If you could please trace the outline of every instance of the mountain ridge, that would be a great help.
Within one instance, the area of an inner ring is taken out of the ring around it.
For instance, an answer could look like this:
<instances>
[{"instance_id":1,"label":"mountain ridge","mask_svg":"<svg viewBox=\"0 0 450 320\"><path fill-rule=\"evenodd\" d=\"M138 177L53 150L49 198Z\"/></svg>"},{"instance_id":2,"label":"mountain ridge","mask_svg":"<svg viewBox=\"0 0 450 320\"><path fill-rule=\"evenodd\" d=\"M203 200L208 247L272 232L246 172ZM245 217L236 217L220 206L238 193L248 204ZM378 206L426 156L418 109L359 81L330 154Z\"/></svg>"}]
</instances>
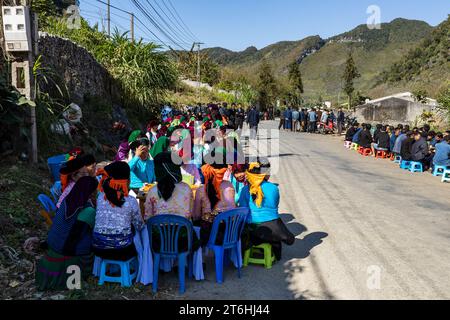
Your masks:
<instances>
[{"instance_id":1,"label":"mountain ridge","mask_svg":"<svg viewBox=\"0 0 450 320\"><path fill-rule=\"evenodd\" d=\"M435 28L424 21L401 18L397 18L389 22L381 24L381 29L370 30L365 24L357 26L349 31L324 39L318 35L312 36L296 41L280 41L258 50L252 46L243 51L234 51L219 47L203 49L213 61L234 74L248 78L254 85L257 80L257 70L262 60L266 59L272 65L275 75L286 83L288 66L295 61L299 63L303 77L305 89L305 97L311 99L320 97L341 103L342 89L341 79L345 62L348 52L352 51L356 64L362 75L355 83L356 89L367 94L383 94L372 91L377 78L381 73L387 70L395 63L399 61L411 50L417 47L425 39L430 36Z\"/></svg>"}]
</instances>

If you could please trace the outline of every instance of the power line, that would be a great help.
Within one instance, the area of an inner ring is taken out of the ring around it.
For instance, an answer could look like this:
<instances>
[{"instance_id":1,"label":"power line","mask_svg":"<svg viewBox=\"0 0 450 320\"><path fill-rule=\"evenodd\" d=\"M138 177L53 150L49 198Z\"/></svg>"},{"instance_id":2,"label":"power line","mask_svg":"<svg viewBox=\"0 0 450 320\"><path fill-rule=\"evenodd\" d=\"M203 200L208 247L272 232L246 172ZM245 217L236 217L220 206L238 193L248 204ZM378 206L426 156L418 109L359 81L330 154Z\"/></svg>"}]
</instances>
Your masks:
<instances>
[{"instance_id":1,"label":"power line","mask_svg":"<svg viewBox=\"0 0 450 320\"><path fill-rule=\"evenodd\" d=\"M146 0L146 1L150 7L156 14L159 18L160 21L166 26L165 31L171 35L178 43L182 43L183 42L187 40L182 38L184 37L180 37L174 30L169 23L166 22L166 21L161 15L155 8L151 3L149 0Z\"/></svg>"},{"instance_id":2,"label":"power line","mask_svg":"<svg viewBox=\"0 0 450 320\"><path fill-rule=\"evenodd\" d=\"M190 36L190 35L185 32L185 30L180 29L177 23L172 20L172 19L166 12L159 3L158 1L154 0L154 2L161 11L174 26L180 33L184 38L188 40L188 42L194 42L197 41Z\"/></svg>"},{"instance_id":3,"label":"power line","mask_svg":"<svg viewBox=\"0 0 450 320\"><path fill-rule=\"evenodd\" d=\"M192 37L198 41L200 40L195 36L195 35L189 28L183 20L170 0L166 0L174 11L176 15L181 23L186 29L188 33L192 35ZM165 5L166 5L164 0L163 3Z\"/></svg>"},{"instance_id":4,"label":"power line","mask_svg":"<svg viewBox=\"0 0 450 320\"><path fill-rule=\"evenodd\" d=\"M184 51L185 50L187 50L182 46L161 27L158 24L154 19L152 15L136 0L132 0L133 3L139 10L158 30L161 34L171 42L175 44ZM149 30L147 26L144 23L144 25L148 31ZM164 43L158 36L157 39ZM168 47L173 50L170 46L166 46ZM156 36L153 32L151 33L155 36Z\"/></svg>"}]
</instances>

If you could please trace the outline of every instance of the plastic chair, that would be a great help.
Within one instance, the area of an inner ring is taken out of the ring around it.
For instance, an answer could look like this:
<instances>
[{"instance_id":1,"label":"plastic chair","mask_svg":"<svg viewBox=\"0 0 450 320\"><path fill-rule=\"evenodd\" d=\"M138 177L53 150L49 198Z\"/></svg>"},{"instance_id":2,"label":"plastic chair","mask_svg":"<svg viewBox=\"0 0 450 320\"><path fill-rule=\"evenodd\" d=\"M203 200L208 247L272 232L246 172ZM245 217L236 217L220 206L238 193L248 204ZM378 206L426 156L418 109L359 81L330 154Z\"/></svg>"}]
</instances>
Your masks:
<instances>
[{"instance_id":1,"label":"plastic chair","mask_svg":"<svg viewBox=\"0 0 450 320\"><path fill-rule=\"evenodd\" d=\"M47 161L48 166L52 176L54 182L60 181L60 170L62 166L67 160L67 155L60 155L49 158Z\"/></svg>"},{"instance_id":2,"label":"plastic chair","mask_svg":"<svg viewBox=\"0 0 450 320\"><path fill-rule=\"evenodd\" d=\"M51 187L50 191L52 195L54 202L57 203L62 194L62 186L60 181L58 181Z\"/></svg>"},{"instance_id":3,"label":"plastic chair","mask_svg":"<svg viewBox=\"0 0 450 320\"><path fill-rule=\"evenodd\" d=\"M423 165L422 163L418 162L411 162L411 165L410 170L413 174L414 173L418 172L423 173L424 170Z\"/></svg>"},{"instance_id":4,"label":"plastic chair","mask_svg":"<svg viewBox=\"0 0 450 320\"><path fill-rule=\"evenodd\" d=\"M233 250L238 258L238 277L241 278L241 272L240 257L242 257L240 242L242 233L250 212L250 208L237 208L221 214L216 217L213 224L210 238L207 247L214 251L215 257L216 279L217 283L222 284L224 280L223 273L225 252L228 250ZM222 222L225 226L223 244L218 246L216 243Z\"/></svg>"},{"instance_id":5,"label":"plastic chair","mask_svg":"<svg viewBox=\"0 0 450 320\"><path fill-rule=\"evenodd\" d=\"M273 253L271 244L262 244L258 246L255 246L245 252L244 262L244 266L246 267L250 264L264 265L266 269L271 269L276 259ZM264 258L255 258L254 255L255 251L260 253L262 251L264 255Z\"/></svg>"},{"instance_id":6,"label":"plastic chair","mask_svg":"<svg viewBox=\"0 0 450 320\"><path fill-rule=\"evenodd\" d=\"M445 170L442 178L442 183L450 182L450 170Z\"/></svg>"},{"instance_id":7,"label":"plastic chair","mask_svg":"<svg viewBox=\"0 0 450 320\"><path fill-rule=\"evenodd\" d=\"M120 283L122 287L131 287L134 279L136 279L138 270L138 261L136 257L135 257L126 262L120 261L106 260L102 259L101 266L99 285L103 285L105 282L114 283ZM120 271L120 276L108 276L106 271L108 266L110 266L112 272L118 269L112 267L118 267ZM133 266L133 274L131 271Z\"/></svg>"},{"instance_id":8,"label":"plastic chair","mask_svg":"<svg viewBox=\"0 0 450 320\"><path fill-rule=\"evenodd\" d=\"M397 164L401 164L402 160L402 157L398 155L396 157L395 155L394 163Z\"/></svg>"},{"instance_id":9,"label":"plastic chair","mask_svg":"<svg viewBox=\"0 0 450 320\"><path fill-rule=\"evenodd\" d=\"M443 176L445 171L449 169L445 166L435 166L433 172L433 176L437 177L442 176Z\"/></svg>"},{"instance_id":10,"label":"plastic chair","mask_svg":"<svg viewBox=\"0 0 450 320\"><path fill-rule=\"evenodd\" d=\"M400 164L400 168L406 170L410 170L411 168L411 161L406 161L402 160Z\"/></svg>"},{"instance_id":11,"label":"plastic chair","mask_svg":"<svg viewBox=\"0 0 450 320\"><path fill-rule=\"evenodd\" d=\"M193 240L192 236L193 232L193 226L191 222L184 217L173 215L159 215L150 219L147 224L149 233L150 245L154 256L153 263L153 283L152 285L153 291L156 295L158 288L158 280L161 258L178 259L178 267L180 287L179 290L181 294L185 293L185 271L187 264L189 268L189 277L192 277L192 260L188 261L188 257L191 253ZM181 230L187 230L188 247L186 252L180 252L178 246L178 242ZM160 238L160 252L153 252L152 239L153 227L158 230Z\"/></svg>"},{"instance_id":12,"label":"plastic chair","mask_svg":"<svg viewBox=\"0 0 450 320\"><path fill-rule=\"evenodd\" d=\"M53 224L52 213L54 214L56 211L56 207L52 200L46 195L42 194L38 196L38 200L40 203L43 209L40 213L41 215L45 220L47 225L50 226Z\"/></svg>"}]
</instances>

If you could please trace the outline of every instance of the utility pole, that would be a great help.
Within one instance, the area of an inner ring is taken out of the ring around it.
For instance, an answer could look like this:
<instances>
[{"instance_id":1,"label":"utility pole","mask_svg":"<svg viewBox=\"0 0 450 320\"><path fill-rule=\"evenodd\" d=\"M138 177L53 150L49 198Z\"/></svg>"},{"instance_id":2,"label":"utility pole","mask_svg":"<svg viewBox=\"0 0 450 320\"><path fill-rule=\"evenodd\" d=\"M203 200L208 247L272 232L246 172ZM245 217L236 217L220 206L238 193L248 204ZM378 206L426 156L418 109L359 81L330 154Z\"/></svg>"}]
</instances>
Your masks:
<instances>
[{"instance_id":1,"label":"utility pole","mask_svg":"<svg viewBox=\"0 0 450 320\"><path fill-rule=\"evenodd\" d=\"M195 41L194 46L197 45L198 51L198 56L197 73L197 83L198 91L197 89L198 100L200 100L200 92L201 74L201 64L200 49L202 44L204 44L205 43L196 42Z\"/></svg>"},{"instance_id":2,"label":"utility pole","mask_svg":"<svg viewBox=\"0 0 450 320\"><path fill-rule=\"evenodd\" d=\"M110 0L108 0L107 3L107 22L108 32L108 36L111 36L111 11Z\"/></svg>"},{"instance_id":3,"label":"utility pole","mask_svg":"<svg viewBox=\"0 0 450 320\"><path fill-rule=\"evenodd\" d=\"M133 42L135 41L134 26L134 13L129 14L131 15L131 24L130 28L131 32L131 38Z\"/></svg>"},{"instance_id":4,"label":"utility pole","mask_svg":"<svg viewBox=\"0 0 450 320\"><path fill-rule=\"evenodd\" d=\"M23 3L23 5L1 6L2 22L2 26L5 44L5 49L8 54L14 58L11 64L11 84L23 95L32 102L36 101L35 79L34 80L33 67L38 51L38 22L37 15L30 10L30 7ZM36 106L30 104L30 111L29 116L30 118L32 142L30 148L31 160L35 165L38 161L37 136L36 110Z\"/></svg>"}]
</instances>

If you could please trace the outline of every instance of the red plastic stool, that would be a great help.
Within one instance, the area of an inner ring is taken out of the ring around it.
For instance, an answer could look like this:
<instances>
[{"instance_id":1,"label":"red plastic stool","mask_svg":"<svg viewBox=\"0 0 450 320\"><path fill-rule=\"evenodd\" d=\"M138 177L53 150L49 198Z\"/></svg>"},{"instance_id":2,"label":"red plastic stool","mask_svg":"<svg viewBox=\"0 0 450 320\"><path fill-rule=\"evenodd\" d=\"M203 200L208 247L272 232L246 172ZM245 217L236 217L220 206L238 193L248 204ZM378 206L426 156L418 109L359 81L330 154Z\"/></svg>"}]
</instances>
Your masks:
<instances>
[{"instance_id":1,"label":"red plastic stool","mask_svg":"<svg viewBox=\"0 0 450 320\"><path fill-rule=\"evenodd\" d=\"M364 150L363 148L362 155L368 157L366 156L371 156L372 154L372 149L368 148L365 148Z\"/></svg>"},{"instance_id":2,"label":"red plastic stool","mask_svg":"<svg viewBox=\"0 0 450 320\"><path fill-rule=\"evenodd\" d=\"M387 159L388 157L388 152L382 150L378 150L376 154L376 158L379 159Z\"/></svg>"}]
</instances>

